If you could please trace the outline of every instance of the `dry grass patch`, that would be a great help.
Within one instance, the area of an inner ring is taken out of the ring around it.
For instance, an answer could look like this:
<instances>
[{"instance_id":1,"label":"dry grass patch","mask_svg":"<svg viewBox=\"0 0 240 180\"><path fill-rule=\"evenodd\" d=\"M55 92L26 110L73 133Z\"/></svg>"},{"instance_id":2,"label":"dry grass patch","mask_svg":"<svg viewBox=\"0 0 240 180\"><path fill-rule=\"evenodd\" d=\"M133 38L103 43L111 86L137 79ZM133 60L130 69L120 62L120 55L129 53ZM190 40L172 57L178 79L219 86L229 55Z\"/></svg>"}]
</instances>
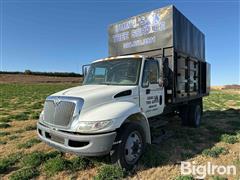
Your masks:
<instances>
[{"instance_id":1,"label":"dry grass patch","mask_svg":"<svg viewBox=\"0 0 240 180\"><path fill-rule=\"evenodd\" d=\"M21 148L26 148L24 149L30 148L36 144L37 144L41 142L39 139L34 138L32 139L31 139L26 142L22 144L20 144L16 147Z\"/></svg>"}]
</instances>

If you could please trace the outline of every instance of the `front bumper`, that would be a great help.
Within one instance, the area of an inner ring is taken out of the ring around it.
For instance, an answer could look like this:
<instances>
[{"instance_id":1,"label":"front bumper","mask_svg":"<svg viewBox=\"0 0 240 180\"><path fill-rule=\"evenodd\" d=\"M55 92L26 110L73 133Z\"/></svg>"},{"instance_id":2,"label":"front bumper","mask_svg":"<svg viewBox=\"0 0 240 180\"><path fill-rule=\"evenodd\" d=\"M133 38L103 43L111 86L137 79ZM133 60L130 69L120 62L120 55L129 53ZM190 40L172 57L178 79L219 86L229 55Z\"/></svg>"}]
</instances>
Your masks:
<instances>
[{"instance_id":1,"label":"front bumper","mask_svg":"<svg viewBox=\"0 0 240 180\"><path fill-rule=\"evenodd\" d=\"M71 133L54 130L46 126L39 123L37 125L37 130L39 138L44 142L53 147L63 152L70 152L83 156L97 156L104 155L109 153L111 149L116 136L116 132L112 132L104 134L84 135L73 134Z\"/></svg>"}]
</instances>

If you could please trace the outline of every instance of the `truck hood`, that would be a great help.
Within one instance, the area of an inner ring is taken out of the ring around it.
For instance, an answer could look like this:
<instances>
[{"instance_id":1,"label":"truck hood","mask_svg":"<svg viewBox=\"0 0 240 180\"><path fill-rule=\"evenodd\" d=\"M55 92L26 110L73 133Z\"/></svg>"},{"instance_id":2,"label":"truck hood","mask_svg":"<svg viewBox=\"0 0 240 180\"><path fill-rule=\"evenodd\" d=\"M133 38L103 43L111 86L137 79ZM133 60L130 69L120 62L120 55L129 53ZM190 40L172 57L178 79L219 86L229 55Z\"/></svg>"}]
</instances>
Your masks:
<instances>
[{"instance_id":1,"label":"truck hood","mask_svg":"<svg viewBox=\"0 0 240 180\"><path fill-rule=\"evenodd\" d=\"M84 104L82 110L86 110L90 108L92 109L93 108L102 104L105 104L111 102L115 100L114 96L119 93L129 90L133 91L131 96L137 96L138 94L138 90L137 86L124 86L104 85L83 85L85 86L81 86L75 87L61 91L52 95L53 96L61 96L76 97L81 98L84 100Z\"/></svg>"}]
</instances>

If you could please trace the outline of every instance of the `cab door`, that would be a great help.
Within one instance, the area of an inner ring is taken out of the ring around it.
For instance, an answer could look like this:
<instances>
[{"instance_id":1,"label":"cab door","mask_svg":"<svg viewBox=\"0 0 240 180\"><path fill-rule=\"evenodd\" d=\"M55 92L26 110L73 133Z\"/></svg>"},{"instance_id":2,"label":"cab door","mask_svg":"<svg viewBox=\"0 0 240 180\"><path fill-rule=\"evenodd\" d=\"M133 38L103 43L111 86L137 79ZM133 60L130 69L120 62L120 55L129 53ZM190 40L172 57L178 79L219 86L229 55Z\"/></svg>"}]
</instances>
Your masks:
<instances>
[{"instance_id":1,"label":"cab door","mask_svg":"<svg viewBox=\"0 0 240 180\"><path fill-rule=\"evenodd\" d=\"M140 90L140 104L142 109L146 115L148 117L152 117L160 114L163 112L164 104L164 91L163 87L159 85L160 73L161 75L160 70L159 61L154 59L146 59L144 63L141 85Z\"/></svg>"}]
</instances>

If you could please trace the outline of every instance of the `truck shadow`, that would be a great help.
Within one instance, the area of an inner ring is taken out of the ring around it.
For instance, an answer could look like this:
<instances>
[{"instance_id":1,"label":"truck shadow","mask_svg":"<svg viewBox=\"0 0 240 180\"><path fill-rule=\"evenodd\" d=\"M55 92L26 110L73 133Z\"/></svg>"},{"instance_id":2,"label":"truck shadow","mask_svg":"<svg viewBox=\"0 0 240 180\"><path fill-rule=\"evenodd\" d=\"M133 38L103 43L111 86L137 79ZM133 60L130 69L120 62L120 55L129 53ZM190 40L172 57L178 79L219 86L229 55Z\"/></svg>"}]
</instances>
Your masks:
<instances>
[{"instance_id":1,"label":"truck shadow","mask_svg":"<svg viewBox=\"0 0 240 180\"><path fill-rule=\"evenodd\" d=\"M170 119L168 123L165 128L167 132L171 132L171 134L173 135L157 144L148 145L146 151L143 156L140 160L134 172L135 174L138 170L142 170L154 167L159 167L165 165L171 165L180 164L181 161L185 161L198 155L203 153L202 152L206 149L212 148L215 144L221 141L220 139L223 134L230 134L228 135L236 134L236 132L240 130L240 109L228 109L224 111L214 110L210 111L206 111L203 113L202 124L200 128L181 127L180 118L176 116ZM155 128L153 133L156 137L157 131ZM158 130L161 131L161 129Z\"/></svg>"}]
</instances>

